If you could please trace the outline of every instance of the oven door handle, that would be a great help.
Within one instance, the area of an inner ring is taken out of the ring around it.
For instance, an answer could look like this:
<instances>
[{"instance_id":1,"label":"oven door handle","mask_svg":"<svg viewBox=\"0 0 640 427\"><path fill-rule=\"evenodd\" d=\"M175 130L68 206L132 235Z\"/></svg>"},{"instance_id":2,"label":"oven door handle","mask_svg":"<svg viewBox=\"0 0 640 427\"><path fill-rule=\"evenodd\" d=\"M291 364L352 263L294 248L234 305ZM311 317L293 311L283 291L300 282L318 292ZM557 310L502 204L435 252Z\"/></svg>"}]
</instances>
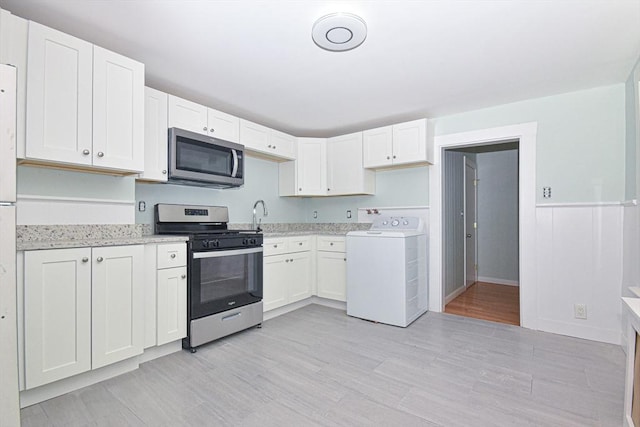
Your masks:
<instances>
[{"instance_id":1,"label":"oven door handle","mask_svg":"<svg viewBox=\"0 0 640 427\"><path fill-rule=\"evenodd\" d=\"M220 251L198 252L193 253L193 259L210 258L241 255L256 253L263 253L263 247L259 247L257 248L242 249L224 250Z\"/></svg>"}]
</instances>

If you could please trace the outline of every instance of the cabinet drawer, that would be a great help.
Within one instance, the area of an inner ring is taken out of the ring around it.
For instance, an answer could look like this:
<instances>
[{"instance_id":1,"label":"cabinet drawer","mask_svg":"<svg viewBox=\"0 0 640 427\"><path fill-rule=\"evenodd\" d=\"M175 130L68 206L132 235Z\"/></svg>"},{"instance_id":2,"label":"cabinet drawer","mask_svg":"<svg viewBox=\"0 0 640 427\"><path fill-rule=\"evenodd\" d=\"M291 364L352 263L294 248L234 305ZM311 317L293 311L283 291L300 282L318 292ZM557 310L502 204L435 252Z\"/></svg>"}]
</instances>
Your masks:
<instances>
[{"instance_id":1,"label":"cabinet drawer","mask_svg":"<svg viewBox=\"0 0 640 427\"><path fill-rule=\"evenodd\" d=\"M266 256L274 255L283 254L288 252L288 240L285 236L281 238L270 238L264 239L263 246L263 255Z\"/></svg>"},{"instance_id":2,"label":"cabinet drawer","mask_svg":"<svg viewBox=\"0 0 640 427\"><path fill-rule=\"evenodd\" d=\"M318 236L317 245L317 249L320 251L341 252L345 252L346 248L345 243L345 238L340 236Z\"/></svg>"},{"instance_id":3,"label":"cabinet drawer","mask_svg":"<svg viewBox=\"0 0 640 427\"><path fill-rule=\"evenodd\" d=\"M186 243L176 243L174 244L159 244L157 247L157 268L160 269L178 267L186 265Z\"/></svg>"},{"instance_id":4,"label":"cabinet drawer","mask_svg":"<svg viewBox=\"0 0 640 427\"><path fill-rule=\"evenodd\" d=\"M290 237L288 244L289 252L296 252L309 251L311 248L311 236L301 236L297 237Z\"/></svg>"}]
</instances>

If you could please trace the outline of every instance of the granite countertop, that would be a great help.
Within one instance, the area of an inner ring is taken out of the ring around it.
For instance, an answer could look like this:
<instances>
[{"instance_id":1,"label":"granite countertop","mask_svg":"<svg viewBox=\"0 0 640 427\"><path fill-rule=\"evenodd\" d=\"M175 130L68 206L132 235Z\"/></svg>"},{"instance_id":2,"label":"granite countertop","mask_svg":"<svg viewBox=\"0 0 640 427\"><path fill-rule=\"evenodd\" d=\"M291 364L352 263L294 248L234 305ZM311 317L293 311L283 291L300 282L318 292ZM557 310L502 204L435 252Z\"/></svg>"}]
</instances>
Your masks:
<instances>
[{"instance_id":1,"label":"granite countertop","mask_svg":"<svg viewBox=\"0 0 640 427\"><path fill-rule=\"evenodd\" d=\"M19 225L16 229L16 246L18 251L86 247L96 247L129 245L174 242L184 242L188 240L188 236L172 235L152 235L150 226L138 224L110 224L104 225Z\"/></svg>"}]
</instances>

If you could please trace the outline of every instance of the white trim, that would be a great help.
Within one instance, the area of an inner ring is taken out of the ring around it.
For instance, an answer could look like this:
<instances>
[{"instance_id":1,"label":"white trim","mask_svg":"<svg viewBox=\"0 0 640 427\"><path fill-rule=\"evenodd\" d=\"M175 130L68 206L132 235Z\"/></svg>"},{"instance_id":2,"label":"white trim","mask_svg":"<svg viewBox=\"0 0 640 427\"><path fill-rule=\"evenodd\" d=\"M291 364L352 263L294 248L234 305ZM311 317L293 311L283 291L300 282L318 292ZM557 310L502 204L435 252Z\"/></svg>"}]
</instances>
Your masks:
<instances>
[{"instance_id":1,"label":"white trim","mask_svg":"<svg viewBox=\"0 0 640 427\"><path fill-rule=\"evenodd\" d=\"M135 200L101 199L92 199L72 197L59 197L19 194L17 198L17 225L86 224L135 224Z\"/></svg>"},{"instance_id":2,"label":"white trim","mask_svg":"<svg viewBox=\"0 0 640 427\"><path fill-rule=\"evenodd\" d=\"M463 293L467 290L467 287L463 286L462 286L450 293L445 299L445 306L454 299Z\"/></svg>"},{"instance_id":3,"label":"white trim","mask_svg":"<svg viewBox=\"0 0 640 427\"><path fill-rule=\"evenodd\" d=\"M600 207L623 206L636 206L635 201L631 201L619 202L589 202L567 203L540 203L536 204L536 208L570 208L575 207L579 208L586 207Z\"/></svg>"},{"instance_id":4,"label":"white trim","mask_svg":"<svg viewBox=\"0 0 640 427\"><path fill-rule=\"evenodd\" d=\"M310 297L272 310L263 313L263 322L299 309L312 304L316 304L336 309L342 310L346 312L346 302L333 300L315 296Z\"/></svg>"},{"instance_id":5,"label":"white trim","mask_svg":"<svg viewBox=\"0 0 640 427\"><path fill-rule=\"evenodd\" d=\"M357 209L357 221L360 223L372 223L374 218L379 215L402 216L416 216L422 218L426 226L428 226L429 206L412 206L410 207L365 207ZM373 212L374 210L378 212L378 214L373 213L369 214L367 211Z\"/></svg>"},{"instance_id":6,"label":"white trim","mask_svg":"<svg viewBox=\"0 0 640 427\"><path fill-rule=\"evenodd\" d=\"M478 282L485 282L493 284L503 285L514 286L519 286L519 282L516 280L509 280L496 278L488 277L478 277Z\"/></svg>"},{"instance_id":7,"label":"white trim","mask_svg":"<svg viewBox=\"0 0 640 427\"><path fill-rule=\"evenodd\" d=\"M631 207L638 206L638 201L635 199L631 199L633 200L629 200L623 201L621 202L622 206L627 207Z\"/></svg>"},{"instance_id":8,"label":"white trim","mask_svg":"<svg viewBox=\"0 0 640 427\"><path fill-rule=\"evenodd\" d=\"M182 350L182 340L179 340L171 342L158 346L154 346L146 348L142 354L138 356L138 360L140 364L174 353L178 352Z\"/></svg>"},{"instance_id":9,"label":"white trim","mask_svg":"<svg viewBox=\"0 0 640 427\"><path fill-rule=\"evenodd\" d=\"M582 325L550 319L537 319L539 330L547 332L579 338L608 343L613 344L620 345L620 337L621 331L618 329L609 329L594 327L588 324Z\"/></svg>"},{"instance_id":10,"label":"white trim","mask_svg":"<svg viewBox=\"0 0 640 427\"><path fill-rule=\"evenodd\" d=\"M442 312L444 307L443 286L443 255L442 198L442 168L441 164L442 152L444 148L485 145L511 140L519 140L519 202L520 206L519 217L519 236L520 248L519 253L520 275L520 324L526 328L537 329L536 238L536 194L535 187L537 122L527 123L440 136L434 138L434 163L430 168L430 178L429 189L431 210L430 215L430 273L429 308L433 311Z\"/></svg>"}]
</instances>

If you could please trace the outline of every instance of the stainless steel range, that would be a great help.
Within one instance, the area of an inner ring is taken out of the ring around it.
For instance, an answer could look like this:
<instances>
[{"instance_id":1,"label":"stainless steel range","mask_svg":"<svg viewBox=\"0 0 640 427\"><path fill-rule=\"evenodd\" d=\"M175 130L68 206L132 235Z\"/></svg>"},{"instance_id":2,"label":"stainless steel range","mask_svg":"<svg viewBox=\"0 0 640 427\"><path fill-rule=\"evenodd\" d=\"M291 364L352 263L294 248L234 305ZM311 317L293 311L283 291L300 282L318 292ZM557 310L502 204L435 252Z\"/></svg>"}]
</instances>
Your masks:
<instances>
[{"instance_id":1,"label":"stainless steel range","mask_svg":"<svg viewBox=\"0 0 640 427\"><path fill-rule=\"evenodd\" d=\"M189 235L188 250L188 320L187 337L183 339L183 347L195 352L198 346L256 325L260 326L263 319L262 299L263 295L263 235L255 230L228 230L228 207L213 206L159 204L155 206L155 234L176 234Z\"/></svg>"}]
</instances>

